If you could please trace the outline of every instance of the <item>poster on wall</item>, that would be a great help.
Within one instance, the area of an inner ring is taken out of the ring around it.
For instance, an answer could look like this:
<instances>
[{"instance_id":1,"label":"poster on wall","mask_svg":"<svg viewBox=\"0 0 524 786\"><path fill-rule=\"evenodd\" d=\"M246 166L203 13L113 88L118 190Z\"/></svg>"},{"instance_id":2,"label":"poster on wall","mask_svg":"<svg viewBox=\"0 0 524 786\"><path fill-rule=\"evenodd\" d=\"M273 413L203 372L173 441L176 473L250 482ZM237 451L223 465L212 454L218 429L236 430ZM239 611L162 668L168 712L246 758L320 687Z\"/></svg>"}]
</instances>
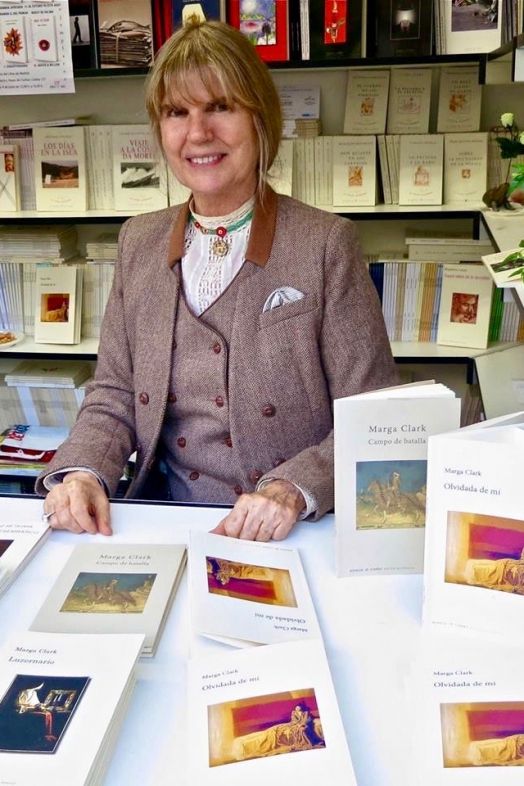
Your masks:
<instances>
[{"instance_id":1,"label":"poster on wall","mask_svg":"<svg viewBox=\"0 0 524 786\"><path fill-rule=\"evenodd\" d=\"M26 0L22 3L10 1L0 0L0 95L48 93L75 93L72 64L69 11L67 0Z\"/></svg>"}]
</instances>

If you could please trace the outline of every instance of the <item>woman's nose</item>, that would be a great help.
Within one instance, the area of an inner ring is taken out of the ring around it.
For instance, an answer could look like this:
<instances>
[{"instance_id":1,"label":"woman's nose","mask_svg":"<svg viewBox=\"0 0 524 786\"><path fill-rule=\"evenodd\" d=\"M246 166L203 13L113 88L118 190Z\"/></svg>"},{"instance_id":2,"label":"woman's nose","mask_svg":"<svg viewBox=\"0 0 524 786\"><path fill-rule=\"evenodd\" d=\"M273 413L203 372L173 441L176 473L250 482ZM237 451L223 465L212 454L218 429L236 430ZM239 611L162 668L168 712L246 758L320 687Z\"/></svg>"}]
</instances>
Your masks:
<instances>
[{"instance_id":1,"label":"woman's nose","mask_svg":"<svg viewBox=\"0 0 524 786\"><path fill-rule=\"evenodd\" d=\"M189 117L189 136L192 141L207 141L211 139L212 135L212 129L209 120L205 114L199 113Z\"/></svg>"}]
</instances>

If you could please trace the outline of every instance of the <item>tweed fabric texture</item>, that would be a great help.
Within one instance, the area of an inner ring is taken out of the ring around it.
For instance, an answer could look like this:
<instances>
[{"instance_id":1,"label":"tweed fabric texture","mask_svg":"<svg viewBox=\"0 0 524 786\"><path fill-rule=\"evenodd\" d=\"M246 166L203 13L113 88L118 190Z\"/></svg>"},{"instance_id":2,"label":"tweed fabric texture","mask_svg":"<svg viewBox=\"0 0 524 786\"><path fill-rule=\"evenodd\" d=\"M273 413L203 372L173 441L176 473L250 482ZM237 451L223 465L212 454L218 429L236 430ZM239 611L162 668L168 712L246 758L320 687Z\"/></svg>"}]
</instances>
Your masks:
<instances>
[{"instance_id":1,"label":"tweed fabric texture","mask_svg":"<svg viewBox=\"0 0 524 786\"><path fill-rule=\"evenodd\" d=\"M241 467L262 469L265 477L289 479L317 499L319 517L333 506L333 458L332 399L396 383L397 377L376 292L363 263L353 223L270 191L263 206L257 204L241 280L232 313L227 378L231 438L238 451ZM131 218L121 229L119 259L102 329L96 373L70 437L56 453L48 472L81 465L95 468L113 494L128 456L137 449L137 472L128 496L137 497L153 465L164 420L170 387L175 323L180 290L176 266L182 252L187 205ZM288 285L306 294L304 298L263 313L264 302L273 291ZM271 457L286 459L272 468ZM44 492L41 475L36 490ZM192 373L202 373L196 361Z\"/></svg>"}]
</instances>

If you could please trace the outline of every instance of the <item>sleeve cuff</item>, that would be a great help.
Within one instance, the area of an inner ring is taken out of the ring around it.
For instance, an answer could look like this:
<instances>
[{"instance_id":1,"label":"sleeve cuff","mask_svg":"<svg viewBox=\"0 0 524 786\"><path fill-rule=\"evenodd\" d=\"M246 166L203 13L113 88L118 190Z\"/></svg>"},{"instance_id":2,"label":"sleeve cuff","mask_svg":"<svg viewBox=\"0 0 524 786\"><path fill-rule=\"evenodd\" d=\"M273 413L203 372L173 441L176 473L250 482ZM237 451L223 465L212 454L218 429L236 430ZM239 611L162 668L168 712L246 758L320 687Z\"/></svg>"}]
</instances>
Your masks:
<instances>
[{"instance_id":1,"label":"sleeve cuff","mask_svg":"<svg viewBox=\"0 0 524 786\"><path fill-rule=\"evenodd\" d=\"M63 482L64 477L70 472L79 471L87 472L91 474L95 477L107 494L107 489L104 482L98 473L89 467L77 466L71 467L52 472L43 479L43 486L49 491L55 486Z\"/></svg>"},{"instance_id":2,"label":"sleeve cuff","mask_svg":"<svg viewBox=\"0 0 524 786\"><path fill-rule=\"evenodd\" d=\"M291 481L287 481L290 482L298 489L303 496L307 507L299 514L298 520L304 520L317 511L318 507L316 499L309 492L305 490L299 485ZM266 477L258 483L255 490L259 491L265 487L269 483L275 480L280 480L280 478Z\"/></svg>"}]
</instances>

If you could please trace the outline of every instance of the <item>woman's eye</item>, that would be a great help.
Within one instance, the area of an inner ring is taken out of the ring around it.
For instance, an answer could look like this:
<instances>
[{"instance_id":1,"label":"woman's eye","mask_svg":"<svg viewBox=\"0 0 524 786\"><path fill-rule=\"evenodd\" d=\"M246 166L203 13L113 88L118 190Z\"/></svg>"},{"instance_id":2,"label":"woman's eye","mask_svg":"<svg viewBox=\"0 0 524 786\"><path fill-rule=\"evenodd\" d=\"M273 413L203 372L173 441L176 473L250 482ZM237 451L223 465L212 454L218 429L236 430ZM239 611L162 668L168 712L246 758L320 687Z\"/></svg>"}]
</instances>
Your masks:
<instances>
[{"instance_id":1,"label":"woman's eye","mask_svg":"<svg viewBox=\"0 0 524 786\"><path fill-rule=\"evenodd\" d=\"M165 116L168 117L184 117L187 112L186 110L181 108L175 107L168 107L165 111Z\"/></svg>"},{"instance_id":2,"label":"woman's eye","mask_svg":"<svg viewBox=\"0 0 524 786\"><path fill-rule=\"evenodd\" d=\"M211 108L211 111L218 112L225 112L229 111L230 107L229 106L226 102L222 101L218 101L218 102L213 103L210 108Z\"/></svg>"}]
</instances>

